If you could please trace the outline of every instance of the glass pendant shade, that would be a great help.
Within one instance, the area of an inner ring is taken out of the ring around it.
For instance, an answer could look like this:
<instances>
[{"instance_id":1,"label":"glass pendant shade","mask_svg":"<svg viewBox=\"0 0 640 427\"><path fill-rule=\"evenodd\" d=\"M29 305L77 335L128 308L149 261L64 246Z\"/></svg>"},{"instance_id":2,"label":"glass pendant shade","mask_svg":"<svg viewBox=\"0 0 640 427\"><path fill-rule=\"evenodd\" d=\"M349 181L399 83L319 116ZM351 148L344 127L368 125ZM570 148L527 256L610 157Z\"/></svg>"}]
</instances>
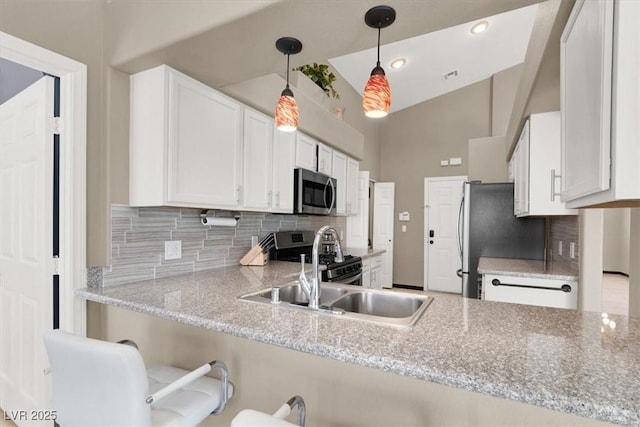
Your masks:
<instances>
[{"instance_id":1,"label":"glass pendant shade","mask_svg":"<svg viewBox=\"0 0 640 427\"><path fill-rule=\"evenodd\" d=\"M291 37L282 37L276 41L276 49L287 56L286 87L282 92L277 104L275 114L275 121L276 127L279 131L292 132L297 129L299 120L299 115L297 103L289 86L290 55L299 53L302 49L302 44L298 39Z\"/></svg>"},{"instance_id":2,"label":"glass pendant shade","mask_svg":"<svg viewBox=\"0 0 640 427\"><path fill-rule=\"evenodd\" d=\"M384 73L380 74L376 74L372 73L364 89L363 102L363 110L366 116L372 118L379 118L384 117L389 113L391 102L391 93L388 81Z\"/></svg>"},{"instance_id":3,"label":"glass pendant shade","mask_svg":"<svg viewBox=\"0 0 640 427\"><path fill-rule=\"evenodd\" d=\"M298 126L299 114L296 100L294 98L292 93L288 94L284 90L276 106L275 119L276 126L278 130L286 132L292 132L296 130Z\"/></svg>"},{"instance_id":4,"label":"glass pendant shade","mask_svg":"<svg viewBox=\"0 0 640 427\"><path fill-rule=\"evenodd\" d=\"M377 51L377 61L376 66L372 71L363 93L363 110L366 116L372 118L379 118L387 116L389 112L391 104L391 90L383 68L380 65L380 41L381 29L390 26L395 20L395 11L391 6L382 5L373 7L366 12L365 17L365 23L370 27L378 30Z\"/></svg>"}]
</instances>

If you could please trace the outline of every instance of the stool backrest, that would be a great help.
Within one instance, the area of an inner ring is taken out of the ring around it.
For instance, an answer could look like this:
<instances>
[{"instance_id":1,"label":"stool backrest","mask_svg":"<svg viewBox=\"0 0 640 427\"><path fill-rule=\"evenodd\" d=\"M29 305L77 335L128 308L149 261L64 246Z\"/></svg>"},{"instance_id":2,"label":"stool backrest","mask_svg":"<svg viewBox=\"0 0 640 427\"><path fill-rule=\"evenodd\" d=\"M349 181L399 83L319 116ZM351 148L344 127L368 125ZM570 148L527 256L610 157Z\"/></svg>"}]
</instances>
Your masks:
<instances>
[{"instance_id":1,"label":"stool backrest","mask_svg":"<svg viewBox=\"0 0 640 427\"><path fill-rule=\"evenodd\" d=\"M52 379L52 409L57 411L57 422L62 426L151 426L151 408L145 401L149 387L144 363L138 351L131 346L81 337L59 330L45 332L43 337L49 360Z\"/></svg>"}]
</instances>

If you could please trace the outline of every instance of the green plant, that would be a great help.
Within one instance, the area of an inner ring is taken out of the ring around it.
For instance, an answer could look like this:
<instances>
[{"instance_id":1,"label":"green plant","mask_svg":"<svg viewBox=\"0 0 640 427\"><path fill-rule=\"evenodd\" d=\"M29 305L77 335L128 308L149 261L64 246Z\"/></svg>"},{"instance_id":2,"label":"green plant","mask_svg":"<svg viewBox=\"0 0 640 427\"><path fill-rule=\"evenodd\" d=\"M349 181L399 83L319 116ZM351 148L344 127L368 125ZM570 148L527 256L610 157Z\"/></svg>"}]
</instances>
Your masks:
<instances>
[{"instance_id":1,"label":"green plant","mask_svg":"<svg viewBox=\"0 0 640 427\"><path fill-rule=\"evenodd\" d=\"M293 71L299 71L303 73L324 91L327 96L331 96L336 99L339 99L339 95L333 87L333 83L336 81L336 77L329 69L328 65L324 64L312 63L314 64L308 64L293 68Z\"/></svg>"}]
</instances>

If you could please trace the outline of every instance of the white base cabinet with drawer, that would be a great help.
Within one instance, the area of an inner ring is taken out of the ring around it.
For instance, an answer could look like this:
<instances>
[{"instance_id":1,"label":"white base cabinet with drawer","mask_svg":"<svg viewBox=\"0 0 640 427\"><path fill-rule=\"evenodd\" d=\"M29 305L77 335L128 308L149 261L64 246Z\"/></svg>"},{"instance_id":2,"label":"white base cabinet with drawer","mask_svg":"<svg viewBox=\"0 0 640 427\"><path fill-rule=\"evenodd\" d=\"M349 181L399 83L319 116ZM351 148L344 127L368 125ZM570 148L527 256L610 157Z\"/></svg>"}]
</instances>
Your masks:
<instances>
[{"instance_id":1,"label":"white base cabinet with drawer","mask_svg":"<svg viewBox=\"0 0 640 427\"><path fill-rule=\"evenodd\" d=\"M640 115L640 39L640 2L636 0L577 0L561 37L561 101L562 123L562 198L571 209L613 202L636 202L632 206L640 206L640 127L637 122Z\"/></svg>"},{"instance_id":2,"label":"white base cabinet with drawer","mask_svg":"<svg viewBox=\"0 0 640 427\"><path fill-rule=\"evenodd\" d=\"M482 279L483 299L490 301L496 301L531 305L572 309L577 309L577 281L569 281L565 280L499 275L484 274Z\"/></svg>"},{"instance_id":3,"label":"white base cabinet with drawer","mask_svg":"<svg viewBox=\"0 0 640 427\"><path fill-rule=\"evenodd\" d=\"M131 76L130 97L130 206L173 206L207 208L238 208L241 204L243 108L238 102L191 78L167 66L163 65Z\"/></svg>"}]
</instances>

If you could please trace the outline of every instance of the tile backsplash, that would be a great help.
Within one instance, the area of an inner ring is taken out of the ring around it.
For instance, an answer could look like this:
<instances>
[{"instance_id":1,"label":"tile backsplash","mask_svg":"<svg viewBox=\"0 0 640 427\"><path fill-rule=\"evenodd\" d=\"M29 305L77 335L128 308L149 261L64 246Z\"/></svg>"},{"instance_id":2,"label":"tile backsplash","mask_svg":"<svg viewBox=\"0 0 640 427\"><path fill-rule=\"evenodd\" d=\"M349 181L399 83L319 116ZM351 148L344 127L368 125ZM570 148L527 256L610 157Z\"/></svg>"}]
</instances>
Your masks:
<instances>
[{"instance_id":1,"label":"tile backsplash","mask_svg":"<svg viewBox=\"0 0 640 427\"><path fill-rule=\"evenodd\" d=\"M240 217L236 227L225 227L202 225L200 221L200 210L188 208L136 208L120 205L112 205L111 216L112 262L110 266L102 268L102 285L106 286L141 280L151 279L213 268L236 265L251 247L251 236L262 237L268 233L283 230L316 230L328 223L342 232L346 227L346 217L307 216L246 212L239 212ZM180 240L182 244L182 259L166 260L164 256L165 241ZM234 216L229 211L216 211L215 216L226 217Z\"/></svg>"},{"instance_id":2,"label":"tile backsplash","mask_svg":"<svg viewBox=\"0 0 640 427\"><path fill-rule=\"evenodd\" d=\"M564 264L573 271L579 272L579 218L577 214L570 216L554 216L550 217L551 229L552 255L552 262ZM575 258L570 258L570 243L575 241ZM563 247L561 256L559 253L559 242L562 241Z\"/></svg>"}]
</instances>

